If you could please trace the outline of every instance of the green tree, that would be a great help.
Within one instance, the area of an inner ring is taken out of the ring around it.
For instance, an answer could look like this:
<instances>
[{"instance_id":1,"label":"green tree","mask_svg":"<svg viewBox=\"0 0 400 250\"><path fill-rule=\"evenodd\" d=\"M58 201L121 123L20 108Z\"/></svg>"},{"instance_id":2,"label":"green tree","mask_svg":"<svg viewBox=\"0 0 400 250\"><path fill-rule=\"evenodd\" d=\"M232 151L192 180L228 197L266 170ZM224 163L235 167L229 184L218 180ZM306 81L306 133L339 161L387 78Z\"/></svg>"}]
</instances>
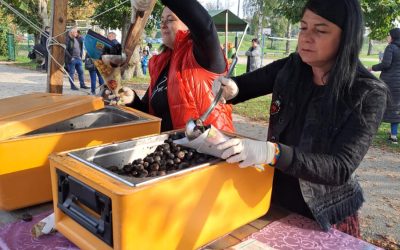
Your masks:
<instances>
[{"instance_id":1,"label":"green tree","mask_svg":"<svg viewBox=\"0 0 400 250\"><path fill-rule=\"evenodd\" d=\"M306 2L306 0L281 0L278 5L278 6L275 10L275 14L283 16L288 20L286 32L286 38L289 38L286 42L286 54L288 54L290 50L290 41L292 30L292 25L295 23L299 22L301 18L302 11Z\"/></svg>"},{"instance_id":2,"label":"green tree","mask_svg":"<svg viewBox=\"0 0 400 250\"><path fill-rule=\"evenodd\" d=\"M299 22L301 18L302 11L306 2L306 0L280 0L278 6L275 10L276 14L284 16L289 22L293 24Z\"/></svg>"},{"instance_id":3,"label":"green tree","mask_svg":"<svg viewBox=\"0 0 400 250\"><path fill-rule=\"evenodd\" d=\"M104 29L120 29L122 32L122 40L124 41L125 37L130 25L131 11L131 7L129 1L121 5L121 3L125 2L125 0L109 0L105 1L101 0L69 0L69 7L78 9L82 7L86 7L91 5L94 10L93 13L91 13L94 18L92 23L98 25ZM163 6L159 0L158 0L153 10L151 15L148 20L144 31L148 34L152 33L157 27L159 23L162 10ZM119 5L117 8L111 9L116 6ZM107 10L113 9L110 11Z\"/></svg>"},{"instance_id":4,"label":"green tree","mask_svg":"<svg viewBox=\"0 0 400 250\"><path fill-rule=\"evenodd\" d=\"M301 16L301 12L306 1L307 0L270 0L266 1L260 0L245 0L244 4L245 14L252 17L251 23L251 27L255 34L260 35L262 27L271 27L273 34L283 36L290 38L292 31L292 24L298 22ZM286 53L289 53L290 44L290 40L287 40L286 45ZM282 24L287 23L284 29Z\"/></svg>"},{"instance_id":5,"label":"green tree","mask_svg":"<svg viewBox=\"0 0 400 250\"><path fill-rule=\"evenodd\" d=\"M48 0L9 0L6 2L14 8L24 16L26 17L37 26L40 28L44 28L44 26L48 25L49 21L48 16ZM17 15L4 5L0 5L0 7L5 15L13 16L12 21L18 27L20 31L25 32L32 34L35 34L36 41L38 41L39 35L36 29L35 29L29 24Z\"/></svg>"},{"instance_id":6,"label":"green tree","mask_svg":"<svg viewBox=\"0 0 400 250\"><path fill-rule=\"evenodd\" d=\"M381 1L373 0L363 0L361 3L364 13L365 21L365 25L372 31L368 34L370 38L376 40L380 40L384 39L387 35L390 29L394 27L394 23L399 16L400 8L400 0L379 0Z\"/></svg>"},{"instance_id":7,"label":"green tree","mask_svg":"<svg viewBox=\"0 0 400 250\"><path fill-rule=\"evenodd\" d=\"M250 28L253 32L252 33L256 36L260 37L262 33L262 29L271 26L270 20L275 17L273 11L277 6L279 1L277 0L245 0L243 5L245 10L244 12L245 16L251 17Z\"/></svg>"},{"instance_id":8,"label":"green tree","mask_svg":"<svg viewBox=\"0 0 400 250\"><path fill-rule=\"evenodd\" d=\"M7 55L7 34L9 30L8 26L7 28L8 19L9 19L2 9L0 9L0 55L4 56Z\"/></svg>"},{"instance_id":9,"label":"green tree","mask_svg":"<svg viewBox=\"0 0 400 250\"><path fill-rule=\"evenodd\" d=\"M369 40L368 55L370 55L372 51L372 40L381 40L385 38L388 34L389 30L394 27L394 23L398 17L398 13L400 12L400 0L364 0L360 3L364 12L365 21L365 25L369 28L370 32L368 36L369 36Z\"/></svg>"}]
</instances>

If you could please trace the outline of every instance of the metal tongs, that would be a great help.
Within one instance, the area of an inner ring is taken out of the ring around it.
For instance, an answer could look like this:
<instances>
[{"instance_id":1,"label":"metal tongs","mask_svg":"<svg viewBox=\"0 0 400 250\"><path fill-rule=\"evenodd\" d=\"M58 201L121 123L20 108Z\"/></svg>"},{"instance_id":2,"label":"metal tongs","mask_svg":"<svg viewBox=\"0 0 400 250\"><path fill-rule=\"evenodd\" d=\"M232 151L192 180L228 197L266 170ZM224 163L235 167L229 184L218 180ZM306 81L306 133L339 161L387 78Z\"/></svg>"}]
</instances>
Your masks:
<instances>
[{"instance_id":1,"label":"metal tongs","mask_svg":"<svg viewBox=\"0 0 400 250\"><path fill-rule=\"evenodd\" d=\"M217 105L221 97L223 92L223 88L221 86L215 97L213 101L205 112L197 119L191 119L186 123L185 132L186 137L190 140L192 140L196 138L201 135L204 131L200 130L201 129L196 129L196 127L204 127L204 121L206 120L213 110ZM227 77L231 76L237 62L238 61L238 57L236 56L232 61L232 62L226 75L226 77Z\"/></svg>"}]
</instances>

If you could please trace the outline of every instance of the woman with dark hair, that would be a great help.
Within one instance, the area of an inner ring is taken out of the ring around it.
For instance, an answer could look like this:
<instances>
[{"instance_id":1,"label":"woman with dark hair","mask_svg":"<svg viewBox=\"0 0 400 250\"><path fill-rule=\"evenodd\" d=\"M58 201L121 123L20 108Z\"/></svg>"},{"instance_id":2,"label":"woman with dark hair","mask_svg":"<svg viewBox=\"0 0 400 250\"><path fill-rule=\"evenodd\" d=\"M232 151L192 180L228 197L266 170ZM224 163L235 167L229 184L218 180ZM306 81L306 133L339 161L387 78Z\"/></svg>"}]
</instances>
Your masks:
<instances>
[{"instance_id":1,"label":"woman with dark hair","mask_svg":"<svg viewBox=\"0 0 400 250\"><path fill-rule=\"evenodd\" d=\"M363 30L363 21L360 5L357 0L309 0L306 5L300 22L301 30L298 39L298 51L285 58L277 61L255 71L232 79L221 77L214 82L213 89L214 93L222 86L224 100L234 104L263 95L272 93L268 142L234 138L217 146L220 150L224 150L222 157L231 163L240 162L239 167L245 167L261 164L268 164L276 169L274 179L272 201L288 209L313 219L326 231L332 226L356 237L360 237L357 213L364 200L361 188L356 179L354 173L366 153L379 126L386 106L387 92L385 85L364 68L358 58L362 46Z\"/></svg>"},{"instance_id":2,"label":"woman with dark hair","mask_svg":"<svg viewBox=\"0 0 400 250\"><path fill-rule=\"evenodd\" d=\"M127 105L155 115L162 118L161 130L166 131L174 129L184 128L188 120L192 118L197 119L206 111L213 100L212 85L214 80L219 76L226 74L227 68L227 62L220 46L216 28L208 12L195 0L161 0L165 7L162 13L160 26L163 43L163 49L161 53L152 57L149 61L150 86L141 100L136 94L133 102ZM218 104L205 122L223 130L232 132L234 130L231 113L232 109L231 105L225 104ZM146 9L141 5L146 5L148 0L131 0L132 6L136 9Z\"/></svg>"},{"instance_id":3,"label":"woman with dark hair","mask_svg":"<svg viewBox=\"0 0 400 250\"><path fill-rule=\"evenodd\" d=\"M398 144L398 126L400 122L400 28L395 28L390 30L388 38L389 45L385 49L382 60L380 63L372 66L371 70L377 71L381 71L380 79L386 83L390 91L391 95L390 101L384 115L383 120L385 122L391 123L391 133L388 139L392 144Z\"/></svg>"},{"instance_id":4,"label":"woman with dark hair","mask_svg":"<svg viewBox=\"0 0 400 250\"><path fill-rule=\"evenodd\" d=\"M252 45L245 53L245 54L247 57L246 73L251 72L259 68L261 64L261 57L260 59L261 53L261 49L259 45L259 40L256 38L251 39Z\"/></svg>"}]
</instances>

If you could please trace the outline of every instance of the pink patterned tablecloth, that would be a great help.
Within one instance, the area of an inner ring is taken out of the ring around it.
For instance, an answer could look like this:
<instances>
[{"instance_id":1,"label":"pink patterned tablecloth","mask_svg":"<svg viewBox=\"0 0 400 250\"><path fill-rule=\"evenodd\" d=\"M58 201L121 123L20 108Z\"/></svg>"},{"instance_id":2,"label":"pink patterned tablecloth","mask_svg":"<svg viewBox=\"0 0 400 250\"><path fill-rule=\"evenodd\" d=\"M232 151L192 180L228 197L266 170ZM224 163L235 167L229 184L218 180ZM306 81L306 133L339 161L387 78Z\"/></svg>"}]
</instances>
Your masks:
<instances>
[{"instance_id":1,"label":"pink patterned tablecloth","mask_svg":"<svg viewBox=\"0 0 400 250\"><path fill-rule=\"evenodd\" d=\"M62 250L80 250L77 247L62 235L59 233L52 233L54 234L40 236L39 238L34 238L31 233L32 227L38 222L47 216L52 213L52 211L48 211L41 214L34 216L32 221L28 222L23 221L19 221L5 225L0 230L0 249L3 250L55 250L53 249Z\"/></svg>"},{"instance_id":2,"label":"pink patterned tablecloth","mask_svg":"<svg viewBox=\"0 0 400 250\"><path fill-rule=\"evenodd\" d=\"M255 239L274 249L307 250L329 250L333 249L344 250L363 250L382 249L334 229L327 232L321 231L316 223L309 219L299 215L292 214L284 218L274 222L259 231L254 233L245 240L251 239ZM8 224L4 226L0 229L0 250L48 250L52 249L63 250L79 250L76 246L59 233L42 236L36 239L31 235L31 228L38 222L50 214L52 210L33 217L31 222L20 221Z\"/></svg>"},{"instance_id":3,"label":"pink patterned tablecloth","mask_svg":"<svg viewBox=\"0 0 400 250\"><path fill-rule=\"evenodd\" d=\"M255 239L275 249L296 250L330 250L334 249L343 250L363 250L382 249L378 247L339 231L335 229L332 229L327 232L323 232L315 222L302 216L296 214L292 214L277 221L273 222L259 231L253 234L246 239Z\"/></svg>"}]
</instances>

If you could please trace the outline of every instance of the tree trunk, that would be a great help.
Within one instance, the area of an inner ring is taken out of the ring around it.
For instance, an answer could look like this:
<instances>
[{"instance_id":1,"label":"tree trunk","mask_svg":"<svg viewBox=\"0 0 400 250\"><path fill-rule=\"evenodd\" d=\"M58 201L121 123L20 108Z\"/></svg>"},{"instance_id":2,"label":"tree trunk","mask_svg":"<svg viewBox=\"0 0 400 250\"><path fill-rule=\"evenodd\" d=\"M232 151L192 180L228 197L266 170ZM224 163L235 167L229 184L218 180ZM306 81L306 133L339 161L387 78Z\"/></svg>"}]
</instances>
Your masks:
<instances>
[{"instance_id":1,"label":"tree trunk","mask_svg":"<svg viewBox=\"0 0 400 250\"><path fill-rule=\"evenodd\" d=\"M139 49L140 51L140 45L136 46L131 57L127 67L124 72L122 78L123 80L127 80L132 78L133 76L142 77L143 77L143 73L141 67Z\"/></svg>"},{"instance_id":2,"label":"tree trunk","mask_svg":"<svg viewBox=\"0 0 400 250\"><path fill-rule=\"evenodd\" d=\"M285 53L288 55L290 52L290 40L289 40L291 37L291 24L292 23L288 22L287 29L286 37L288 40L286 42L286 48Z\"/></svg>"},{"instance_id":3,"label":"tree trunk","mask_svg":"<svg viewBox=\"0 0 400 250\"><path fill-rule=\"evenodd\" d=\"M369 38L368 50L367 55L371 55L373 47L372 40L373 39Z\"/></svg>"},{"instance_id":4,"label":"tree trunk","mask_svg":"<svg viewBox=\"0 0 400 250\"><path fill-rule=\"evenodd\" d=\"M125 18L125 19L122 26L121 31L121 44L125 44L125 42L127 35L129 29L131 24L130 19L131 18Z\"/></svg>"},{"instance_id":5,"label":"tree trunk","mask_svg":"<svg viewBox=\"0 0 400 250\"><path fill-rule=\"evenodd\" d=\"M38 0L38 6L39 16L40 16L42 20L43 28L46 26L49 26L49 22L48 7L48 0Z\"/></svg>"}]
</instances>

